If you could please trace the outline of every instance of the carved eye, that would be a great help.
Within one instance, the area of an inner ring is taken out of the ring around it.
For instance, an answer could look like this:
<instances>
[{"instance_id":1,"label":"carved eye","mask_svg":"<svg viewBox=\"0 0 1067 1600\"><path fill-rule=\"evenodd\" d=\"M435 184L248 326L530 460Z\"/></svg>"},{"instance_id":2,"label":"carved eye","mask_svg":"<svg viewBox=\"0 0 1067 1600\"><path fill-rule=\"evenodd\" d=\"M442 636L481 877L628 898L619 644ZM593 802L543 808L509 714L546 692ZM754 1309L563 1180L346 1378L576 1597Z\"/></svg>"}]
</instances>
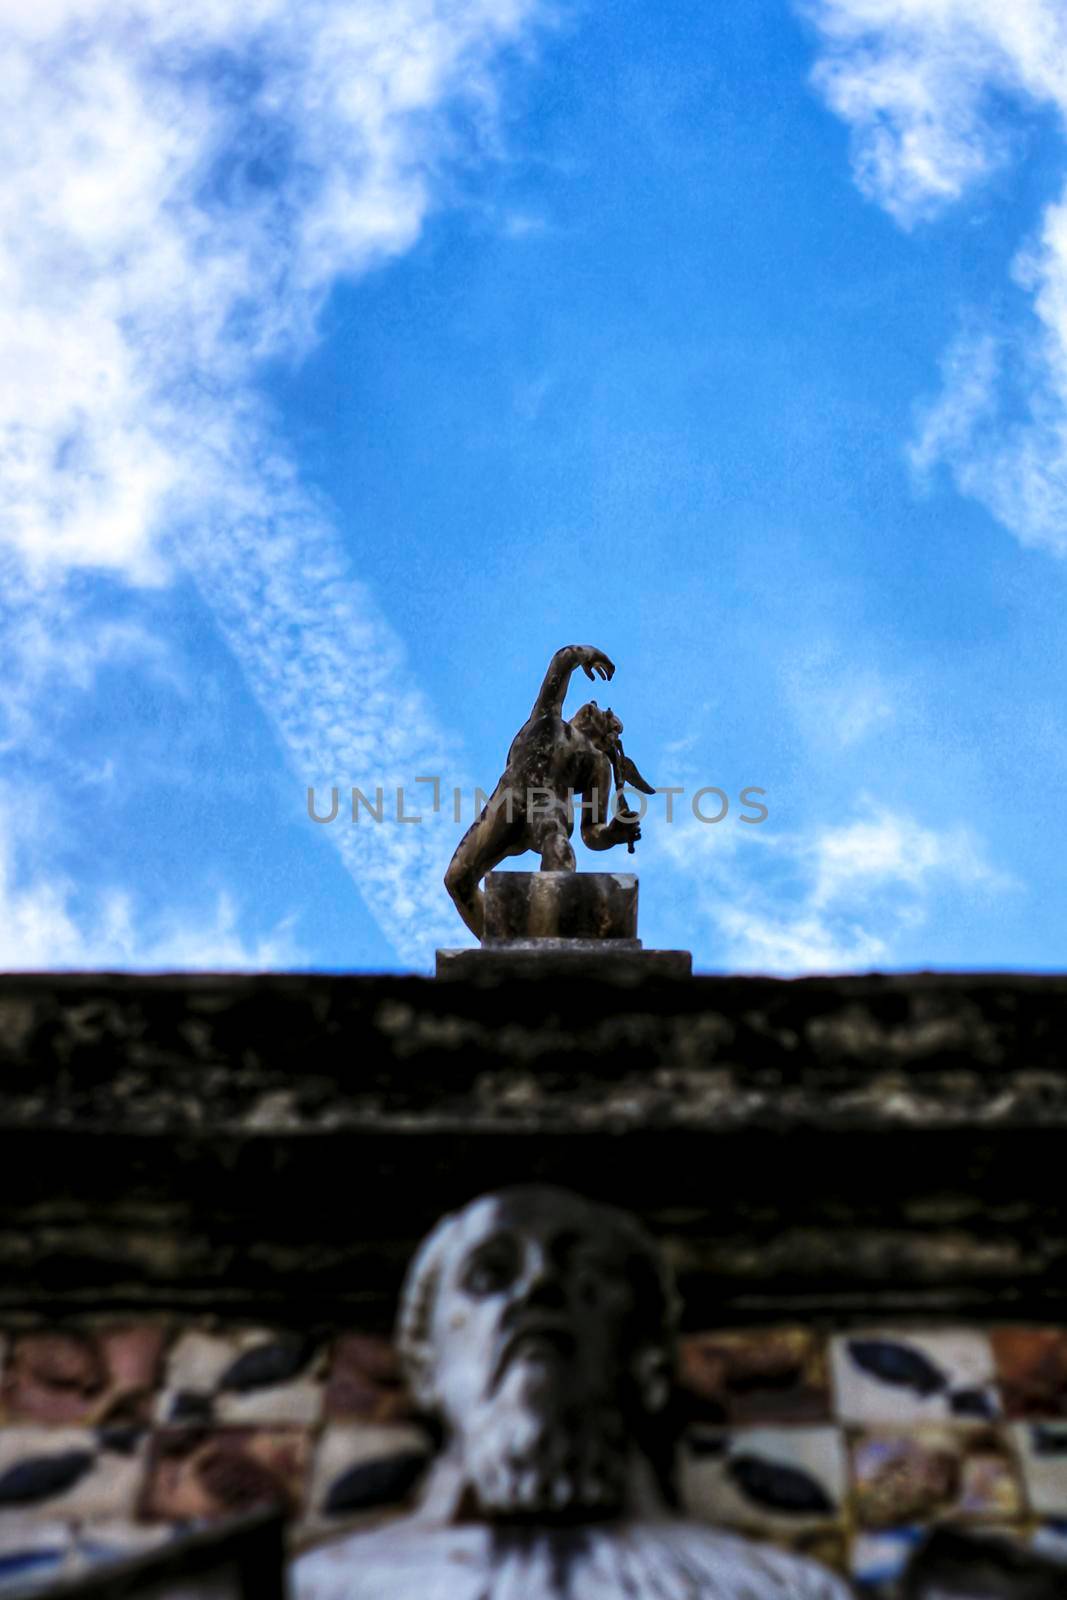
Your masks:
<instances>
[{"instance_id":1,"label":"carved eye","mask_svg":"<svg viewBox=\"0 0 1067 1600\"><path fill-rule=\"evenodd\" d=\"M619 1264L600 1242L578 1232L561 1233L553 1242L551 1252L555 1265L560 1272L567 1274L579 1292L587 1299L595 1297L614 1286L619 1278Z\"/></svg>"},{"instance_id":2,"label":"carved eye","mask_svg":"<svg viewBox=\"0 0 1067 1600\"><path fill-rule=\"evenodd\" d=\"M509 1235L498 1235L477 1248L468 1260L461 1277L462 1287L473 1296L482 1297L501 1292L514 1282L520 1271L520 1254L516 1241Z\"/></svg>"}]
</instances>

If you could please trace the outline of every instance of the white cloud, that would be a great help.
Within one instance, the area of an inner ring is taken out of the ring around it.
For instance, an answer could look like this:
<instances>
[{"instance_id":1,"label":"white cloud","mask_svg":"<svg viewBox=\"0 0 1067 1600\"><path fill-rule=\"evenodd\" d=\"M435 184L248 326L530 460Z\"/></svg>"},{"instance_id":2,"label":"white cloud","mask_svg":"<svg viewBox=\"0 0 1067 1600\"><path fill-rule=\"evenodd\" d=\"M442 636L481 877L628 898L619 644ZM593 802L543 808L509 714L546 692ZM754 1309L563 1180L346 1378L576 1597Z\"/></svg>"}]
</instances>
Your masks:
<instances>
[{"instance_id":1,"label":"white cloud","mask_svg":"<svg viewBox=\"0 0 1067 1600\"><path fill-rule=\"evenodd\" d=\"M1007 153L1007 128L997 112L996 94L1018 94L1036 103L1067 104L1067 18L1057 0L916 0L800 0L800 8L818 28L824 52L813 76L832 107L854 128L854 168L859 185L906 225L934 213L987 174Z\"/></svg>"},{"instance_id":2,"label":"white cloud","mask_svg":"<svg viewBox=\"0 0 1067 1600\"><path fill-rule=\"evenodd\" d=\"M136 585L161 584L178 562L193 575L282 742L297 782L401 780L443 769L450 751L385 619L349 568L328 511L302 490L254 394L263 360L307 349L323 301L338 277L360 273L412 246L452 164L491 145L497 59L527 37L542 0L195 0L46 0L32 6L0 5L0 81L6 105L0 156L0 542L20 564L22 588L36 591L43 630L63 576L90 567ZM442 906L443 832L426 827L333 834L383 930L407 959L422 962L451 923Z\"/></svg>"},{"instance_id":3,"label":"white cloud","mask_svg":"<svg viewBox=\"0 0 1067 1600\"><path fill-rule=\"evenodd\" d=\"M230 895L222 893L195 914L160 913L148 910L129 893L113 887L96 893L88 901L66 877L29 860L18 838L27 830L16 828L10 795L0 809L0 971L117 969L147 971L188 970L269 970L299 965L302 959L290 921L284 921L265 935L248 940L239 930L237 909Z\"/></svg>"},{"instance_id":4,"label":"white cloud","mask_svg":"<svg viewBox=\"0 0 1067 1600\"><path fill-rule=\"evenodd\" d=\"M799 2L818 30L823 50L814 78L830 105L853 129L855 175L860 188L907 227L934 215L1010 157L1013 140L1004 108L1051 110L1067 122L1067 9L1057 0L811 0ZM911 458L920 470L945 461L962 492L978 499L1024 543L1067 555L1067 182L1064 195L1046 209L1036 240L1020 249L1013 275L1032 298L1033 320L1010 339L994 328L974 329L948 352L943 393L925 412ZM1009 379L1025 399L1023 417L1013 417L1003 399Z\"/></svg>"},{"instance_id":5,"label":"white cloud","mask_svg":"<svg viewBox=\"0 0 1067 1600\"><path fill-rule=\"evenodd\" d=\"M188 453L204 432L234 422L233 406L261 357L307 346L322 299L340 274L356 274L412 245L429 209L442 156L463 149L451 112L457 100L482 117L491 103L493 55L522 34L533 0L262 0L239 6L192 0L177 8L158 0L71 0L42 8L12 4L3 8L5 123L0 142L5 180L0 200L0 436L5 464L0 532L33 561L116 566L142 582L160 578L167 503L195 463Z\"/></svg>"},{"instance_id":6,"label":"white cloud","mask_svg":"<svg viewBox=\"0 0 1067 1600\"><path fill-rule=\"evenodd\" d=\"M714 930L713 965L728 969L789 975L857 970L893 963L901 940L923 924L936 894L951 889L955 895L1003 893L1015 885L987 863L980 841L963 825L944 830L927 829L908 816L863 799L851 818L804 833L766 832L763 825L753 828L702 827L684 816L680 826L661 830L662 848L694 888L699 912Z\"/></svg>"}]
</instances>

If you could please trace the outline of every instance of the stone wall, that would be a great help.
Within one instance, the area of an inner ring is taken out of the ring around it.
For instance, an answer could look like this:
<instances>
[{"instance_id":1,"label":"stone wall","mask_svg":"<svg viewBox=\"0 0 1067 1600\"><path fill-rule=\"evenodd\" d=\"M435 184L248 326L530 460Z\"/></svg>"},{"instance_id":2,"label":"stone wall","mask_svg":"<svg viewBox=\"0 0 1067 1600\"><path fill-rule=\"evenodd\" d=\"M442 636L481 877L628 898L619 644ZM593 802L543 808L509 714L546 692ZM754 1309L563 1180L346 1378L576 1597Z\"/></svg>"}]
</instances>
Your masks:
<instances>
[{"instance_id":1,"label":"stone wall","mask_svg":"<svg viewBox=\"0 0 1067 1600\"><path fill-rule=\"evenodd\" d=\"M385 1330L409 1249L440 1211L485 1188L526 1179L557 1181L635 1209L664 1243L678 1271L691 1327L820 1317L839 1325L876 1315L1058 1317L1067 1295L1067 1243L1061 1162L1067 1101L1059 1044L1067 1017L1067 979L1011 976L899 976L797 981L697 978L688 983L516 982L492 988L395 977L265 976L40 976L0 978L0 1309L9 1319L76 1310L199 1310L284 1324L353 1322Z\"/></svg>"}]
</instances>

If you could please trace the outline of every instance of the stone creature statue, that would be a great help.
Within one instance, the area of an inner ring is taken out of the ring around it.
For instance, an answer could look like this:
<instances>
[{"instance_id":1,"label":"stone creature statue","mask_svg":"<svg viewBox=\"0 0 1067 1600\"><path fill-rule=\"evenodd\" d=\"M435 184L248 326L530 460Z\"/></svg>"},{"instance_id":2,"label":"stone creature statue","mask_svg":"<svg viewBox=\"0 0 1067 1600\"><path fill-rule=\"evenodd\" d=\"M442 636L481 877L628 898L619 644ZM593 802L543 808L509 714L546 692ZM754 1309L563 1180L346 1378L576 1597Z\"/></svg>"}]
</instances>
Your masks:
<instances>
[{"instance_id":1,"label":"stone creature statue","mask_svg":"<svg viewBox=\"0 0 1067 1600\"><path fill-rule=\"evenodd\" d=\"M836 1577L810 1560L689 1522L670 1510L673 1447L671 1406L676 1300L663 1260L649 1238L629 1215L545 1185L487 1195L441 1221L416 1253L403 1290L398 1329L399 1350L414 1397L444 1430L444 1447L430 1468L417 1511L376 1530L356 1533L302 1556L293 1564L294 1600L688 1600L845 1600L848 1591Z\"/></svg>"},{"instance_id":2,"label":"stone creature statue","mask_svg":"<svg viewBox=\"0 0 1067 1600\"><path fill-rule=\"evenodd\" d=\"M640 819L621 798L625 783L647 794L656 793L621 749L622 723L609 708L603 710L592 700L566 721L561 713L572 675L579 666L589 678L610 680L616 668L607 656L595 647L571 645L554 654L530 715L511 743L504 772L486 806L459 843L445 876L445 885L467 927L481 939L484 927L484 900L479 881L506 857L537 850L544 871L575 871L576 861L570 841L574 823L574 795L581 796L581 838L588 848L600 851L625 843L631 852L640 835ZM613 781L616 793L614 805L608 805Z\"/></svg>"}]
</instances>

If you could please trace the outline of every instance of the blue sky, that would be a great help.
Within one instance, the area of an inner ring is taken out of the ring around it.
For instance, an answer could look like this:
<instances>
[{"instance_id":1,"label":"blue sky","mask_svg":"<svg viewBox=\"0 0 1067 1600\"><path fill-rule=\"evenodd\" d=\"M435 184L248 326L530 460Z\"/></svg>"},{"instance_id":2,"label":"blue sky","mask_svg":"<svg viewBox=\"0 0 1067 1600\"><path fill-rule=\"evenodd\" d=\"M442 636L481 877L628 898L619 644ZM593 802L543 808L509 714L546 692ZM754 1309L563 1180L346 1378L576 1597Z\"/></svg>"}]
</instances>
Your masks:
<instances>
[{"instance_id":1,"label":"blue sky","mask_svg":"<svg viewBox=\"0 0 1067 1600\"><path fill-rule=\"evenodd\" d=\"M1056 0L868 0L542 4L537 0L190 1L188 7L61 0L7 21L8 164L0 348L2 675L0 682L0 962L9 967L429 969L435 944L468 942L439 882L478 785L490 789L554 649L571 641L601 646L618 664L606 701L625 719L627 749L656 785L721 786L735 804L714 827L653 800L636 858L645 942L692 949L699 970L795 972L883 967L1060 968L1067 924L1061 821L1067 758L1063 708L1067 508L1067 20ZM394 788L431 772L464 791L464 819L352 826L343 805L350 786ZM343 792L335 823L308 820L307 786ZM767 822L745 827L736 798L747 784L766 790Z\"/></svg>"}]
</instances>

